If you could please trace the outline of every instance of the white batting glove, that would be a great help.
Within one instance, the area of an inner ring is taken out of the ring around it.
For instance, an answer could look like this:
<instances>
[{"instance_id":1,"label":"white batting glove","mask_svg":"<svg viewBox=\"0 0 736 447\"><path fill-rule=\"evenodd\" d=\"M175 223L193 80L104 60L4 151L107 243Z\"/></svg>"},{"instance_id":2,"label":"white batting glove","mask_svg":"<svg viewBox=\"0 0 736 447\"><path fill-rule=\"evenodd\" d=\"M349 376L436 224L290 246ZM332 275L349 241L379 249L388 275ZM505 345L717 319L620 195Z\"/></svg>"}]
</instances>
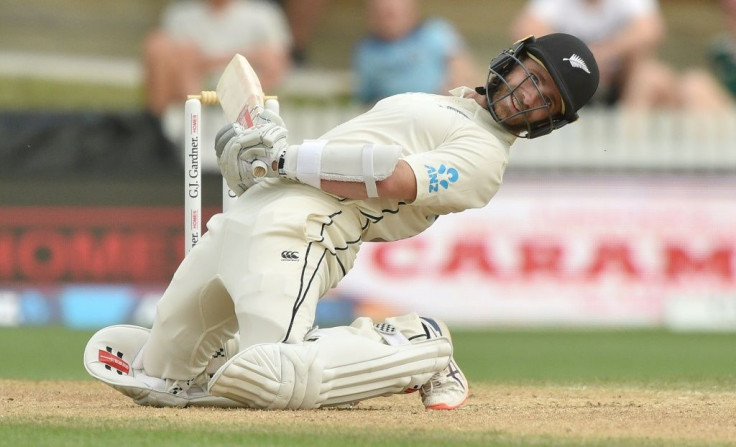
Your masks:
<instances>
[{"instance_id":1,"label":"white batting glove","mask_svg":"<svg viewBox=\"0 0 736 447\"><path fill-rule=\"evenodd\" d=\"M279 114L279 105L277 100L273 99L269 99L253 121L255 126L259 126L271 123L273 123L281 127L286 128L286 126L283 120ZM273 171L272 166L273 161L266 153L267 149L262 156L259 152L252 152L248 154L241 154L241 158L249 160L256 158L260 161L266 164L268 168L264 177L256 177L255 182L259 181L265 177L276 177L278 173ZM277 144L276 143L273 138L268 137L263 143L272 147ZM285 136L283 141L286 141Z\"/></svg>"},{"instance_id":2,"label":"white batting glove","mask_svg":"<svg viewBox=\"0 0 736 447\"><path fill-rule=\"evenodd\" d=\"M255 126L257 126L272 123L276 124L282 127L286 127L283 119L275 112L267 108L263 108L253 121Z\"/></svg>"},{"instance_id":3,"label":"white batting glove","mask_svg":"<svg viewBox=\"0 0 736 447\"><path fill-rule=\"evenodd\" d=\"M217 158L218 167L229 188L238 196L245 192L247 189L256 183L252 175L252 169L250 164L239 159L238 156L242 148L236 139L245 129L240 125L236 123L232 123L225 126L218 131L216 138L215 147Z\"/></svg>"},{"instance_id":4,"label":"white batting glove","mask_svg":"<svg viewBox=\"0 0 736 447\"><path fill-rule=\"evenodd\" d=\"M240 156L241 159L250 161L259 160L264 162L268 167L266 177L279 177L278 169L274 170L273 167L277 165L278 161L289 146L287 140L288 134L288 130L284 127L272 123L263 126L260 135L261 139L259 143L244 148Z\"/></svg>"},{"instance_id":5,"label":"white batting glove","mask_svg":"<svg viewBox=\"0 0 736 447\"><path fill-rule=\"evenodd\" d=\"M288 133L287 129L271 121L264 120L262 124L247 129L237 123L229 124L222 128L216 136L215 147L220 171L231 190L239 196L262 178L253 177L252 170L252 163L258 159L264 161L268 166L267 176L274 177L278 175L272 168L272 160L277 159L279 155L278 151L288 147L286 140ZM273 115L281 122L279 115Z\"/></svg>"}]
</instances>

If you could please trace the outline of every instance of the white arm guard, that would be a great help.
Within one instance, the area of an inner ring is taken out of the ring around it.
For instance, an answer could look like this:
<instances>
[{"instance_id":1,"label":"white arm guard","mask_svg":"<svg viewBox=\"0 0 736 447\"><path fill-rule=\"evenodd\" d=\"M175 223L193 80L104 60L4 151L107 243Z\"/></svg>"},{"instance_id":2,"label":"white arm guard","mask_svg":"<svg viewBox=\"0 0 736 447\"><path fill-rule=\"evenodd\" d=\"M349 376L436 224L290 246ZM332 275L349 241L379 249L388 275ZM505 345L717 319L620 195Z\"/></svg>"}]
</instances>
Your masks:
<instances>
[{"instance_id":1,"label":"white arm guard","mask_svg":"<svg viewBox=\"0 0 736 447\"><path fill-rule=\"evenodd\" d=\"M321 179L351 182L364 182L369 197L378 197L376 182L387 178L393 173L402 150L402 146L394 145L375 145L370 143L362 145L330 145L328 140L306 140L303 144L290 146L282 155L279 161L279 174L319 188Z\"/></svg>"}]
</instances>

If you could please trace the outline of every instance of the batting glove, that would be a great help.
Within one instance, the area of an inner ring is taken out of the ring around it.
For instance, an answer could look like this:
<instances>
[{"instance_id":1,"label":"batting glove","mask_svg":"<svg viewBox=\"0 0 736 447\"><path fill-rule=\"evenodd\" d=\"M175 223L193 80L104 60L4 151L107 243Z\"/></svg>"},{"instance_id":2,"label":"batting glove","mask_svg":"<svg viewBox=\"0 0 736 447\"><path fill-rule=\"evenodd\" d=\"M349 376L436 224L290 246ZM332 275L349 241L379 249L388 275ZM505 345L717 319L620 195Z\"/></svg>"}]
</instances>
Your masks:
<instances>
[{"instance_id":1,"label":"batting glove","mask_svg":"<svg viewBox=\"0 0 736 447\"><path fill-rule=\"evenodd\" d=\"M244 148L240 156L241 159L250 161L257 160L263 161L268 167L268 171L266 177L279 177L278 170L274 170L273 166L277 165L278 161L289 146L287 140L288 134L288 130L284 127L272 123L260 127L260 142Z\"/></svg>"},{"instance_id":2,"label":"batting glove","mask_svg":"<svg viewBox=\"0 0 736 447\"><path fill-rule=\"evenodd\" d=\"M256 117L253 121L255 126L263 125L273 123L277 125L282 127L286 127L283 119L276 113L268 108L264 108L258 113Z\"/></svg>"},{"instance_id":3,"label":"batting glove","mask_svg":"<svg viewBox=\"0 0 736 447\"><path fill-rule=\"evenodd\" d=\"M253 177L252 165L255 160L263 160L268 166L267 176L274 177L279 175L272 168L273 160L277 160L281 151L285 151L288 146L286 139L288 135L288 130L275 122L269 121L263 121L263 123L247 129L236 123L225 125L216 135L215 148L220 172L231 190L238 196L263 178Z\"/></svg>"}]
</instances>

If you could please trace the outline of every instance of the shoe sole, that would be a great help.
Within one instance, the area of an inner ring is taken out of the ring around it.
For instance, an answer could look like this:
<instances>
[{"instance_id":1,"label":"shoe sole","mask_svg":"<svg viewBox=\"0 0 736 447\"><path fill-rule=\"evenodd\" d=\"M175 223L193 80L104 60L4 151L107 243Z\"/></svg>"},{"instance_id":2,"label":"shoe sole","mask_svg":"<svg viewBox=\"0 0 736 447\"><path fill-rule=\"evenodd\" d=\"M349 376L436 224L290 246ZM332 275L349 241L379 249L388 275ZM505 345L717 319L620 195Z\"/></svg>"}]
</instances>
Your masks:
<instances>
[{"instance_id":1,"label":"shoe sole","mask_svg":"<svg viewBox=\"0 0 736 447\"><path fill-rule=\"evenodd\" d=\"M446 403L440 403L424 407L427 409L430 410L454 410L459 408L463 406L466 402L470 394L466 394L465 399L464 397L463 401L458 404L454 405L450 405Z\"/></svg>"}]
</instances>

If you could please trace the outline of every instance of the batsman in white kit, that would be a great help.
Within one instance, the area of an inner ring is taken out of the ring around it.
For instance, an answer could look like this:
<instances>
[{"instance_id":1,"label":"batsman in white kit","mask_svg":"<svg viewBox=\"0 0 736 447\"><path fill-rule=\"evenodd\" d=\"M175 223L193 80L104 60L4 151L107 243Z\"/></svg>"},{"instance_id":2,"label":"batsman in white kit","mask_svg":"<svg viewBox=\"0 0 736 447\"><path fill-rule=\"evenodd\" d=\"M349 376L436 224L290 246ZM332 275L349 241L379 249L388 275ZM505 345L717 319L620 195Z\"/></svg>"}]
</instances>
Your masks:
<instances>
[{"instance_id":1,"label":"batsman in white kit","mask_svg":"<svg viewBox=\"0 0 736 447\"><path fill-rule=\"evenodd\" d=\"M305 409L349 405L373 397L417 391L427 409L454 409L464 405L469 393L467 381L454 359L449 329L440 319L409 314L375 322L365 316L344 327L314 328L317 302L351 270L362 242L388 243L422 233L441 215L486 206L500 186L512 143L518 137L537 138L578 119L578 110L588 102L598 86L598 67L590 50L582 41L565 33L523 39L491 60L487 82L478 88L458 87L447 96L418 93L401 94L379 101L371 110L325 133L319 139L289 144L287 128L277 114L265 110L250 128L234 122L219 131L215 145L221 170L229 187L240 196L232 207L208 221L208 230L182 262L161 299L151 330L122 324L98 330L85 348L84 361L87 372L143 405L184 407L200 405L268 409ZM265 177L257 177L252 166L266 164Z\"/></svg>"}]
</instances>

